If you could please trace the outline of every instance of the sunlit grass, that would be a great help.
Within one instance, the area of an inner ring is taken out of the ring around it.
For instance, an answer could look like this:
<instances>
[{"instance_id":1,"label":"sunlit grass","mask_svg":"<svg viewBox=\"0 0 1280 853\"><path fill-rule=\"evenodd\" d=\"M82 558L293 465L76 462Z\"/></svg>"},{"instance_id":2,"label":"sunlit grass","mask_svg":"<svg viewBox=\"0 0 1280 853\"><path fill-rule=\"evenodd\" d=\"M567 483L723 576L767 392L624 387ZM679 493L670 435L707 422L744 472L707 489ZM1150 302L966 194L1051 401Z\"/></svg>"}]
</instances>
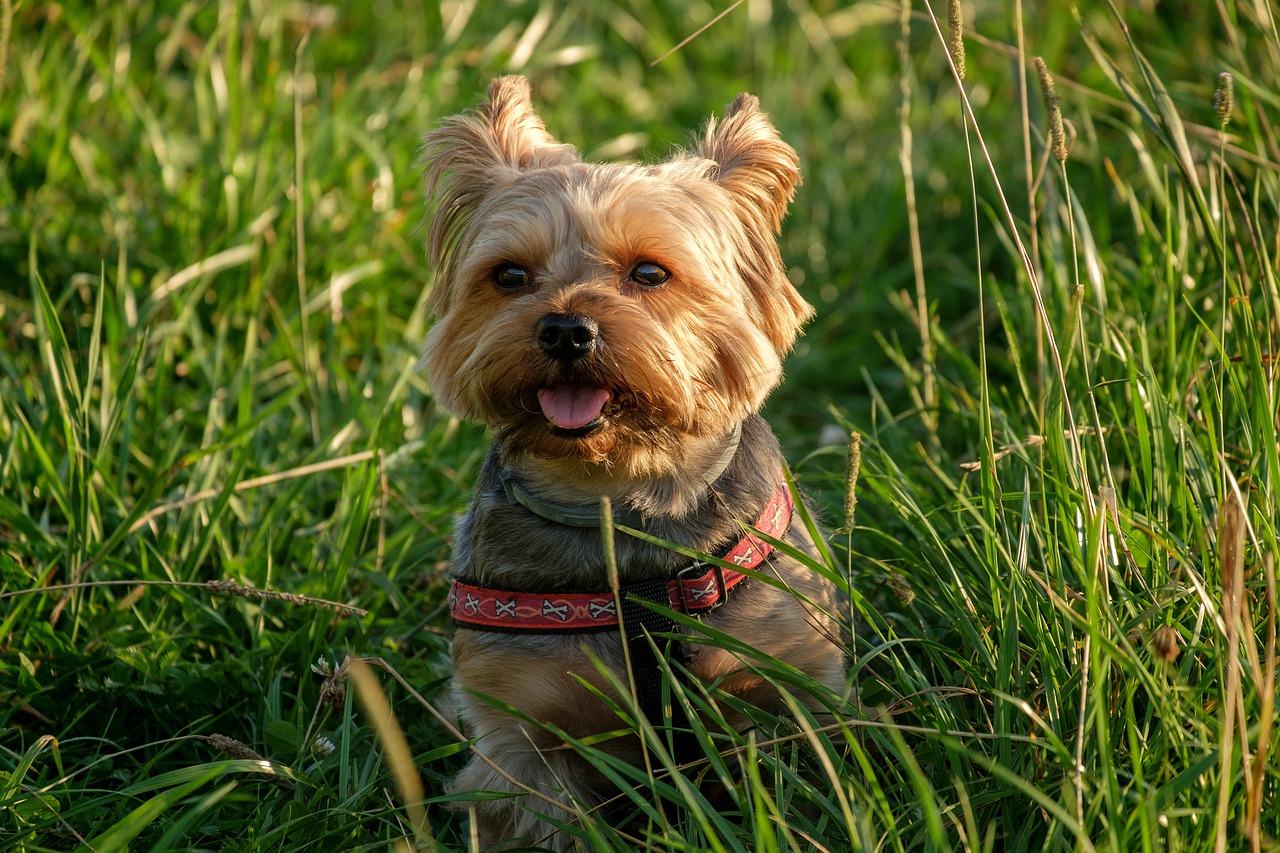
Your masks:
<instances>
[{"instance_id":1,"label":"sunlit grass","mask_svg":"<svg viewBox=\"0 0 1280 853\"><path fill-rule=\"evenodd\" d=\"M482 431L439 410L415 365L427 320L416 157L421 133L473 102L493 74L528 73L549 129L594 157L660 157L742 90L754 92L802 157L805 181L781 239L794 279L819 310L767 412L832 536L829 574L849 586L854 691L837 696L776 662L759 666L784 692L820 695L826 710L777 720L750 708L751 731L726 726L717 686L672 680L706 757L680 763L653 728L649 766L620 764L594 739L571 745L621 787L617 800L572 825L590 849L723 850L1270 849L1280 835L1276 745L1277 376L1280 42L1261 5L1187 4L1176 11L1103 5L965 3L965 76L951 74L943 5L744 3L665 57L725 8L654 0L639 3L306 5L283 3L18 4L0 100L0 536L0 837L17 849L304 849L469 848L466 809L447 809L442 786L467 752L443 700L449 668L443 574L452 517L465 503L486 443ZM392 728L347 686L348 657L372 659L424 787L423 809L404 801L407 776ZM1064 122L1058 138L1036 88L1035 56L1052 76ZM857 434L856 515L846 481L850 432ZM1214 99L1229 71L1233 108ZM635 710L622 703L618 731L630 731Z\"/></svg>"}]
</instances>

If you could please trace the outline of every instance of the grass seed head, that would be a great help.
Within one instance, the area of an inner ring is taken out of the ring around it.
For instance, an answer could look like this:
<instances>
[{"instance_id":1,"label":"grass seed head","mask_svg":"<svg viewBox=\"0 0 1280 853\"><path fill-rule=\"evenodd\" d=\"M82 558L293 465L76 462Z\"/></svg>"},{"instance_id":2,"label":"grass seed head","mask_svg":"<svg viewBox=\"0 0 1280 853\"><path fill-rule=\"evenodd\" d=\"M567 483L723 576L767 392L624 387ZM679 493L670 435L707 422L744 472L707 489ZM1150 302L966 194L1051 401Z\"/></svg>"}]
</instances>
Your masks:
<instances>
[{"instance_id":1,"label":"grass seed head","mask_svg":"<svg viewBox=\"0 0 1280 853\"><path fill-rule=\"evenodd\" d=\"M887 576L887 582L894 596L905 606L910 606L916 598L916 594L905 578L897 574L892 573Z\"/></svg>"},{"instance_id":2,"label":"grass seed head","mask_svg":"<svg viewBox=\"0 0 1280 853\"><path fill-rule=\"evenodd\" d=\"M228 736L216 733L208 736L202 736L202 740L232 758L260 762L265 766L270 764L264 757L242 742ZM279 775L269 775L267 780L285 789L291 789L294 784L292 780Z\"/></svg>"},{"instance_id":3,"label":"grass seed head","mask_svg":"<svg viewBox=\"0 0 1280 853\"><path fill-rule=\"evenodd\" d=\"M1067 160L1068 152L1061 108L1061 101L1052 77L1043 58L1038 56L1033 60L1038 75L1042 98L1048 116L1049 126L1050 146L1054 157L1062 164Z\"/></svg>"},{"instance_id":4,"label":"grass seed head","mask_svg":"<svg viewBox=\"0 0 1280 853\"><path fill-rule=\"evenodd\" d=\"M237 759L253 760L260 761L265 760L262 756L245 744L231 737L220 734L212 734L205 738L206 742L225 754Z\"/></svg>"},{"instance_id":5,"label":"grass seed head","mask_svg":"<svg viewBox=\"0 0 1280 853\"><path fill-rule=\"evenodd\" d=\"M861 456L861 434L853 430L850 435L849 454L849 465L846 483L844 530L852 532L857 504L857 485L860 474Z\"/></svg>"},{"instance_id":6,"label":"grass seed head","mask_svg":"<svg viewBox=\"0 0 1280 853\"><path fill-rule=\"evenodd\" d=\"M1230 121L1234 106L1234 83L1232 74L1228 72L1220 72L1218 79L1218 84L1213 95L1213 103L1218 122L1220 128L1224 129Z\"/></svg>"},{"instance_id":7,"label":"grass seed head","mask_svg":"<svg viewBox=\"0 0 1280 853\"><path fill-rule=\"evenodd\" d=\"M966 60L964 38L964 18L963 11L959 0L948 0L948 36L947 47L959 79L963 80L966 75Z\"/></svg>"},{"instance_id":8,"label":"grass seed head","mask_svg":"<svg viewBox=\"0 0 1280 853\"><path fill-rule=\"evenodd\" d=\"M1154 631L1150 639L1150 646L1156 657L1165 662L1171 664L1175 662L1179 654L1180 648L1179 634L1172 626L1163 626Z\"/></svg>"}]
</instances>

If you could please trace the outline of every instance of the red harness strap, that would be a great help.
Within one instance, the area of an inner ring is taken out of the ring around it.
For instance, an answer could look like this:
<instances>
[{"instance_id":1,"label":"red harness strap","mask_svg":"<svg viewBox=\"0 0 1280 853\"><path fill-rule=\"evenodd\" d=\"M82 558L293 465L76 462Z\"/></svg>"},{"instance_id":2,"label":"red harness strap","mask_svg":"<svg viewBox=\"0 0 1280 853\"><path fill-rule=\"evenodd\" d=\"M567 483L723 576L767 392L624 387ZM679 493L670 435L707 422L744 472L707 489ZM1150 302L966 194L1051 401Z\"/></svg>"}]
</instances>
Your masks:
<instances>
[{"instance_id":1,"label":"red harness strap","mask_svg":"<svg viewBox=\"0 0 1280 853\"><path fill-rule=\"evenodd\" d=\"M449 596L450 613L460 627L522 631L576 631L604 629L618 626L615 597L611 591L576 593L545 593L495 590L453 580ZM722 604L731 590L747 577L740 572L698 561L685 568L667 583L668 604L672 609L687 613L706 612ZM773 539L780 539L789 527L794 509L793 500L786 483L781 482L753 526ZM723 560L746 569L754 569L763 563L775 548L769 543L748 532L723 556ZM696 576L692 572L707 566L707 571Z\"/></svg>"}]
</instances>

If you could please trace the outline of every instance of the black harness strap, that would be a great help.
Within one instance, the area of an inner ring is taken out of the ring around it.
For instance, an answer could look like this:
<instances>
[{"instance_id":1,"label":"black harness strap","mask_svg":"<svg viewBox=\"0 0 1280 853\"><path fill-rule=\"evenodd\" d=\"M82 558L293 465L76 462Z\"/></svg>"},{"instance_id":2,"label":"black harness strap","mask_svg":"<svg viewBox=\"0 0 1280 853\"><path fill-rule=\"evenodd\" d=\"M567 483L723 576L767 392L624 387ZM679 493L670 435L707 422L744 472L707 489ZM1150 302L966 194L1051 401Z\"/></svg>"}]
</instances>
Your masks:
<instances>
[{"instance_id":1,"label":"black harness strap","mask_svg":"<svg viewBox=\"0 0 1280 853\"><path fill-rule=\"evenodd\" d=\"M664 579L651 579L626 586L621 595L621 615L639 708L655 726L666 724L672 729L670 742L678 753L689 741L688 720L681 705L677 701L663 702L663 671L660 657L664 644L671 644L665 656L667 661L672 661L679 648L679 644L657 635L672 632L676 622L644 604L648 602L669 606L667 583Z\"/></svg>"},{"instance_id":2,"label":"black harness strap","mask_svg":"<svg viewBox=\"0 0 1280 853\"><path fill-rule=\"evenodd\" d=\"M656 635L671 631L675 624L670 618L646 606L643 601L667 605L667 589L665 580L655 579L628 585L621 595L621 615L638 702L642 711L655 723L661 723L667 717L662 699L662 669L655 645L659 646L669 641Z\"/></svg>"}]
</instances>

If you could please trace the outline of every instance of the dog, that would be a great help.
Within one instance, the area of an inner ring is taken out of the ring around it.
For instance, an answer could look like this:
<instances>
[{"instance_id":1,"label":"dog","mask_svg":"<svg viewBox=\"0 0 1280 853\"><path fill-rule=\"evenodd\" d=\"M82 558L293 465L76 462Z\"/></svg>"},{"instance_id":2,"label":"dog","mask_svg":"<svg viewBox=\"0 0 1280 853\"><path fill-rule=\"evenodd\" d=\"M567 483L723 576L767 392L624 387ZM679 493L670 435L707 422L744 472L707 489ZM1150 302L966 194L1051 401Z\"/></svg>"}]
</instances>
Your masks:
<instances>
[{"instance_id":1,"label":"dog","mask_svg":"<svg viewBox=\"0 0 1280 853\"><path fill-rule=\"evenodd\" d=\"M471 801L482 849L519 843L573 849L572 834L554 827L611 795L609 783L553 732L579 738L620 729L617 711L592 691L623 702L613 684L635 685L639 707L657 726L680 722L661 701L661 636L690 636L666 652L693 678L766 709L787 710L775 688L742 658L724 648L692 641L694 632L662 610L685 613L840 692L846 679L834 585L770 539L816 558L817 551L787 487L778 441L757 411L782 377L782 360L813 311L786 276L776 237L800 179L797 157L750 94L737 97L691 149L652 165L585 163L574 147L555 141L532 105L528 81L511 75L492 81L484 104L446 120L423 140L423 173L429 216L426 253L435 273L423 362L433 397L454 414L486 425L493 438L470 508L456 523L449 608L454 618L454 702L477 753L451 783L451 792L497 791L521 796ZM619 594L609 584L600 526L602 498L609 498L615 523L728 564L698 562L670 548L620 532L614 538ZM620 737L601 745L637 763L641 756L639 739Z\"/></svg>"}]
</instances>

